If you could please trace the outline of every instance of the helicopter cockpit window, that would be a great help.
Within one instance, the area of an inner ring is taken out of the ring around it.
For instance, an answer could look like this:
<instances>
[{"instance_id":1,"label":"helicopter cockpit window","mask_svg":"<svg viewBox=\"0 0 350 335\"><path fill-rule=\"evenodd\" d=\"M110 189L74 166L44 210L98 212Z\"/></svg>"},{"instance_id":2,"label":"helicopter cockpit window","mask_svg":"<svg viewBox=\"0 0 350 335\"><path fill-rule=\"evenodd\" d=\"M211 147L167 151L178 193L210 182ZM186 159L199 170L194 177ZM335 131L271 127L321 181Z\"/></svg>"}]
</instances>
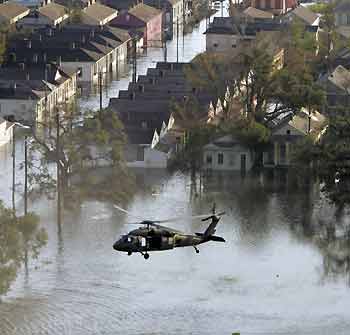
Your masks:
<instances>
[{"instance_id":1,"label":"helicopter cockpit window","mask_svg":"<svg viewBox=\"0 0 350 335\"><path fill-rule=\"evenodd\" d=\"M127 242L132 243L133 241L133 237L128 236L127 238Z\"/></svg>"}]
</instances>

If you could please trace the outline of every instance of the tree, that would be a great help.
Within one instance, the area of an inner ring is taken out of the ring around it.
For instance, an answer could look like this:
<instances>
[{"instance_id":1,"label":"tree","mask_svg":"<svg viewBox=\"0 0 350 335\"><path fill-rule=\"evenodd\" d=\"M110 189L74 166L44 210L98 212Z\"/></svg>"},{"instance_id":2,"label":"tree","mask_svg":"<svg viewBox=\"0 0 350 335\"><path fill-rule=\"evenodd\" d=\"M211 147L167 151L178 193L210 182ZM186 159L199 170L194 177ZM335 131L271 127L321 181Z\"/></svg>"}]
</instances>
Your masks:
<instances>
[{"instance_id":1,"label":"tree","mask_svg":"<svg viewBox=\"0 0 350 335\"><path fill-rule=\"evenodd\" d=\"M0 24L0 66L4 61L4 59L6 50L7 32L7 28L4 24Z\"/></svg>"},{"instance_id":2,"label":"tree","mask_svg":"<svg viewBox=\"0 0 350 335\"><path fill-rule=\"evenodd\" d=\"M11 284L15 279L22 263L27 264L29 254L34 258L38 257L39 249L46 244L47 236L44 229L39 229L39 218L32 213L30 213L24 216L16 217L12 210L6 208L0 200L0 296L7 292Z\"/></svg>"},{"instance_id":3,"label":"tree","mask_svg":"<svg viewBox=\"0 0 350 335\"><path fill-rule=\"evenodd\" d=\"M57 190L57 178L53 177L52 169L54 165L59 167L59 188L65 197L78 200L85 196L98 195L114 200L130 196L133 189L133 181L132 177L125 168L125 163L123 155L123 147L126 139L121 122L114 113L110 113L106 110L99 112L86 112L84 116L80 116L78 112L68 110L57 112L55 125L52 121L42 125L46 129L52 127L57 128L43 133L33 130L34 143L30 151L30 162L31 173L29 177L30 184L37 186L36 191L50 195ZM94 171L96 167L110 167L109 174L104 173L99 176ZM108 180L115 188L98 189L97 184L108 184ZM66 202L73 204L70 200Z\"/></svg>"}]
</instances>

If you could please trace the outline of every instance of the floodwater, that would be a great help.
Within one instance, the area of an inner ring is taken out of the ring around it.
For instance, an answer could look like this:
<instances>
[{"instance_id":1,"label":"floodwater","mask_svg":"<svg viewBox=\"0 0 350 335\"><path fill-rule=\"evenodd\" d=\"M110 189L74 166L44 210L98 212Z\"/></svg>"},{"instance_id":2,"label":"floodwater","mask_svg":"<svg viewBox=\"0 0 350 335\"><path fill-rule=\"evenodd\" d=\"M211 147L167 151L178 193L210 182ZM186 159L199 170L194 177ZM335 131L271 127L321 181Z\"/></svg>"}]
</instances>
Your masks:
<instances>
[{"instance_id":1,"label":"floodwater","mask_svg":"<svg viewBox=\"0 0 350 335\"><path fill-rule=\"evenodd\" d=\"M215 200L218 210L227 210L217 228L217 235L225 237L226 243L210 242L201 246L197 255L192 247L153 253L147 262L141 255L118 253L112 249L113 241L134 227L124 223L136 220L116 211L112 205L92 201L84 203L73 212L66 213L63 226L58 230L52 214L55 210L53 203L32 205L41 215L42 221L49 234L49 241L38 261L32 263L28 279L21 274L13 288L0 305L0 331L1 335L58 334L91 335L100 334L230 334L235 331L247 334L348 334L350 327L350 296L348 268L344 270L342 259L350 258L348 248L340 248L336 259L327 251L329 246L341 240L340 234L330 240L324 234L327 223L332 222L330 207L323 204L316 186L297 188L285 178L261 176L219 175L202 181L201 191L195 191L188 177L178 173L171 176L160 170L137 172L140 187L135 197L126 206L133 215L156 219L208 212ZM185 220L172 223L172 227L190 232L204 232L207 222ZM340 230L350 222L344 218L337 223Z\"/></svg>"}]
</instances>

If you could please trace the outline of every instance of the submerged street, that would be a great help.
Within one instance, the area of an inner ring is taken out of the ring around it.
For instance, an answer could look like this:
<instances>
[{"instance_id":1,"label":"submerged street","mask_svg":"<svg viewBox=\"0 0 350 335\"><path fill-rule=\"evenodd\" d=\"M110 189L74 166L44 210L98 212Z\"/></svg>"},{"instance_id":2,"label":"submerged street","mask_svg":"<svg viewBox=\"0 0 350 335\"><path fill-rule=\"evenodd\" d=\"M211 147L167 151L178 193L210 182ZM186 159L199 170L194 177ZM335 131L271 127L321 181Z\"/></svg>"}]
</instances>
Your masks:
<instances>
[{"instance_id":1,"label":"submerged street","mask_svg":"<svg viewBox=\"0 0 350 335\"><path fill-rule=\"evenodd\" d=\"M191 184L189 178L180 174L169 176L159 171L148 171L138 177L143 183L134 199L127 206L132 214L143 215L147 218L161 219L178 215L208 212L215 199L218 209L228 211L218 226L217 234L226 238L226 244L211 242L200 247L200 254L196 254L193 248L184 248L152 254L146 262L142 256L115 252L111 247L118 237L134 227L123 224L134 220L118 212L112 206L97 202L86 202L78 209L66 214L62 230L58 230L54 217L55 208L52 203L40 202L35 207L49 235L49 242L38 261L31 265L28 279L21 275L8 295L0 305L0 334L170 334L229 334L238 330L245 334L346 334L349 327L349 272L337 274L327 273L325 251L317 247L315 242L321 227L310 236L308 232L313 230L321 219L326 220L327 214L318 201L313 209L309 206L313 191L286 187L283 182L239 175L219 176L203 186L203 193L190 202ZM170 226L190 232L204 232L207 222L194 221L190 222L173 222Z\"/></svg>"}]
</instances>

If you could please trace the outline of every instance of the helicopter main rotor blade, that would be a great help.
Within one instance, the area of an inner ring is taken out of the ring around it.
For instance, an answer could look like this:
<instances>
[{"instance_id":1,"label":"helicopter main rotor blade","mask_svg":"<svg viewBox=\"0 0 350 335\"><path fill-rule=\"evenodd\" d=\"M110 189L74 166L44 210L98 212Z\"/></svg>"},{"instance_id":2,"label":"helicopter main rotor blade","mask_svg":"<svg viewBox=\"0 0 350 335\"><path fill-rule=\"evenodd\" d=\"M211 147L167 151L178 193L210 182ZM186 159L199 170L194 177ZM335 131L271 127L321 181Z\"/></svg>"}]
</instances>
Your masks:
<instances>
[{"instance_id":1,"label":"helicopter main rotor blade","mask_svg":"<svg viewBox=\"0 0 350 335\"><path fill-rule=\"evenodd\" d=\"M176 217L167 219L159 220L141 220L138 222L130 222L126 224L138 224L153 225L161 223L173 222L178 221L192 219L199 219L206 218L209 216L213 216L210 214L205 214L201 215L189 216Z\"/></svg>"},{"instance_id":2,"label":"helicopter main rotor blade","mask_svg":"<svg viewBox=\"0 0 350 335\"><path fill-rule=\"evenodd\" d=\"M113 204L113 207L120 211L120 212L124 212L122 213L126 214L136 220L144 221L142 220L144 219L140 217L131 213L125 209L115 204Z\"/></svg>"}]
</instances>

